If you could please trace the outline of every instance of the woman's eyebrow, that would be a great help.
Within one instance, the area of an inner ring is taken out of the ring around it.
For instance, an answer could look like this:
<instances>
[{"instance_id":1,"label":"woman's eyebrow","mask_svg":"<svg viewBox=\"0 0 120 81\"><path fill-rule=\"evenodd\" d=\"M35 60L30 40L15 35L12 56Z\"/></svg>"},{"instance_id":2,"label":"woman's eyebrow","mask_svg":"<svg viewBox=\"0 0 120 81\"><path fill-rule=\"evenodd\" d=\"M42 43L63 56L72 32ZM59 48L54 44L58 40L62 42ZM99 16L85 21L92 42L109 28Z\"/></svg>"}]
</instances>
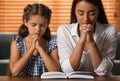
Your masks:
<instances>
[{"instance_id":1,"label":"woman's eyebrow","mask_svg":"<svg viewBox=\"0 0 120 81\"><path fill-rule=\"evenodd\" d=\"M92 10L88 11L90 12L94 12L98 10L94 9Z\"/></svg>"},{"instance_id":2,"label":"woman's eyebrow","mask_svg":"<svg viewBox=\"0 0 120 81\"><path fill-rule=\"evenodd\" d=\"M97 10L95 9L93 9L88 12L93 12ZM85 10L76 10L79 12L83 12Z\"/></svg>"}]
</instances>

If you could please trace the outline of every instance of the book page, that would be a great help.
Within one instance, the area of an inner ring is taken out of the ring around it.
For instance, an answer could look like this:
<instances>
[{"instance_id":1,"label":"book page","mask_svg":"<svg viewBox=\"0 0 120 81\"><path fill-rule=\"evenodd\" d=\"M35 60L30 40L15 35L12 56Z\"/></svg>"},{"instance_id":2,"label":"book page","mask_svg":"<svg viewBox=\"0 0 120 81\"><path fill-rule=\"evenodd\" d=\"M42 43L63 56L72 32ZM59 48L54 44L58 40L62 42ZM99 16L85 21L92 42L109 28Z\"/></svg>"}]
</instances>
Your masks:
<instances>
[{"instance_id":1,"label":"book page","mask_svg":"<svg viewBox=\"0 0 120 81\"><path fill-rule=\"evenodd\" d=\"M75 78L88 79L94 79L94 77L91 72L81 71L73 71L75 72L71 72L67 74L68 78Z\"/></svg>"},{"instance_id":2,"label":"book page","mask_svg":"<svg viewBox=\"0 0 120 81\"><path fill-rule=\"evenodd\" d=\"M62 72L45 72L41 75L41 79L55 79L60 78L58 79L63 78L67 78L67 76Z\"/></svg>"}]
</instances>

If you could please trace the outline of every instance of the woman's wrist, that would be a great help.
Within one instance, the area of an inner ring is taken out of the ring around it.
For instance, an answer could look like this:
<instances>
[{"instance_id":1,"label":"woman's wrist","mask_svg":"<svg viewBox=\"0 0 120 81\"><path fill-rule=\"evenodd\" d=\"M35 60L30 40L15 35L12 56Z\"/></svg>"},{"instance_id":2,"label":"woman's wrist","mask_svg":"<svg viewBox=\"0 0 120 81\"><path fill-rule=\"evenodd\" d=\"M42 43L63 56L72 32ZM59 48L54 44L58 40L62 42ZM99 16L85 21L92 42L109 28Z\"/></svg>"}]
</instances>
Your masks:
<instances>
[{"instance_id":1,"label":"woman's wrist","mask_svg":"<svg viewBox=\"0 0 120 81\"><path fill-rule=\"evenodd\" d=\"M90 41L92 42L89 42L89 48L91 49L92 48L96 48L96 43L94 41Z\"/></svg>"}]
</instances>

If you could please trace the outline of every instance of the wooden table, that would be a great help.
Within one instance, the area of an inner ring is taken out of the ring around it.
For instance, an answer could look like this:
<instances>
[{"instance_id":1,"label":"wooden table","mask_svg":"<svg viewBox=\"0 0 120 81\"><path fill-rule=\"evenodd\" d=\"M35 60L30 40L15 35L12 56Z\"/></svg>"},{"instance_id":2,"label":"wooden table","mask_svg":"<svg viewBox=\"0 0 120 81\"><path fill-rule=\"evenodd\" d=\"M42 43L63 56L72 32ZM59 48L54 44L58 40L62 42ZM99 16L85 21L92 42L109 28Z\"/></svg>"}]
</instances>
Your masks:
<instances>
[{"instance_id":1,"label":"wooden table","mask_svg":"<svg viewBox=\"0 0 120 81\"><path fill-rule=\"evenodd\" d=\"M56 79L46 80L42 80L38 77L16 77L4 76L0 76L0 81L120 81L120 76L116 76L106 77L97 77L93 80L89 80L77 79Z\"/></svg>"}]
</instances>

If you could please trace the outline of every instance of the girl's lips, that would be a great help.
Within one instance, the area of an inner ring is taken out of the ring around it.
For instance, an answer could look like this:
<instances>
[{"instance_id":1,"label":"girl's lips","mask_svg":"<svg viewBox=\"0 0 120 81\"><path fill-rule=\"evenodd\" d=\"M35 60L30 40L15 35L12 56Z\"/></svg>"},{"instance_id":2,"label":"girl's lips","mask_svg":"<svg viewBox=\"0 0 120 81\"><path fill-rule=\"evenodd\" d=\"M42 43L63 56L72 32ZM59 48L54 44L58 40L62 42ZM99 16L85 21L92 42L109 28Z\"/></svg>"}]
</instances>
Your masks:
<instances>
[{"instance_id":1,"label":"girl's lips","mask_svg":"<svg viewBox=\"0 0 120 81\"><path fill-rule=\"evenodd\" d=\"M40 35L40 33L35 33L35 35Z\"/></svg>"}]
</instances>

